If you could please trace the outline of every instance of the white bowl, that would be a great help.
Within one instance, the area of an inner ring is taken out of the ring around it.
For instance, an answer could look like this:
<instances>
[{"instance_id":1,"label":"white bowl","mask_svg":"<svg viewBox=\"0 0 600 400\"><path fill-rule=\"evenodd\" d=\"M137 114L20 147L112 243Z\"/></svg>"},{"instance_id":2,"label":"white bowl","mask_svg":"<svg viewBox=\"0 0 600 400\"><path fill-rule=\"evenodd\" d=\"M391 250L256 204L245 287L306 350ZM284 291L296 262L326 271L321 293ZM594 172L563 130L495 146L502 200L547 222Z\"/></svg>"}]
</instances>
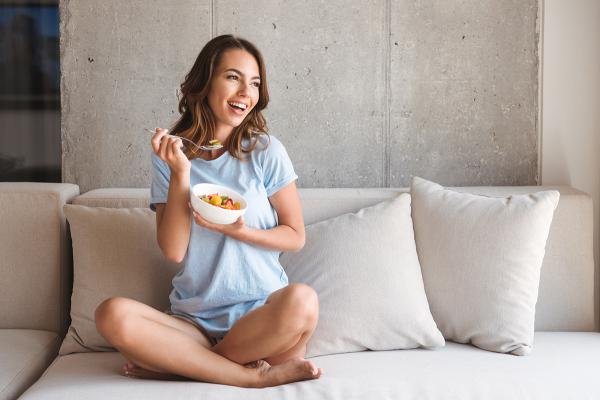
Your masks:
<instances>
[{"instance_id":1,"label":"white bowl","mask_svg":"<svg viewBox=\"0 0 600 400\"><path fill-rule=\"evenodd\" d=\"M200 214L203 218L212 223L219 224L229 224L233 223L241 216L245 214L247 207L247 203L244 197L235 191L224 186L206 183L201 183L193 186L190 193L191 203L193 209ZM228 210L202 201L200 197L216 193L228 196L235 202L240 202L240 210Z\"/></svg>"}]
</instances>

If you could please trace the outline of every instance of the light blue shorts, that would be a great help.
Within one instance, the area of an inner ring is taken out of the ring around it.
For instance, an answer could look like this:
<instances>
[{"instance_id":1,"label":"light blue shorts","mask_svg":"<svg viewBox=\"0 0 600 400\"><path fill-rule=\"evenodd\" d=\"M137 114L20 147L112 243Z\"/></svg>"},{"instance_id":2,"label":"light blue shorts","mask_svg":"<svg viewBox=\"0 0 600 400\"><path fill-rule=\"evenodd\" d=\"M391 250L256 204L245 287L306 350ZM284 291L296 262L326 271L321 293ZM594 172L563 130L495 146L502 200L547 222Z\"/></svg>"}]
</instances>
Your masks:
<instances>
[{"instance_id":1,"label":"light blue shorts","mask_svg":"<svg viewBox=\"0 0 600 400\"><path fill-rule=\"evenodd\" d=\"M239 319L254 310L264 305L267 298L220 307L202 312L197 315L188 313L182 311L170 309L165 310L166 314L181 318L191 323L203 332L213 346L223 339L228 332Z\"/></svg>"}]
</instances>

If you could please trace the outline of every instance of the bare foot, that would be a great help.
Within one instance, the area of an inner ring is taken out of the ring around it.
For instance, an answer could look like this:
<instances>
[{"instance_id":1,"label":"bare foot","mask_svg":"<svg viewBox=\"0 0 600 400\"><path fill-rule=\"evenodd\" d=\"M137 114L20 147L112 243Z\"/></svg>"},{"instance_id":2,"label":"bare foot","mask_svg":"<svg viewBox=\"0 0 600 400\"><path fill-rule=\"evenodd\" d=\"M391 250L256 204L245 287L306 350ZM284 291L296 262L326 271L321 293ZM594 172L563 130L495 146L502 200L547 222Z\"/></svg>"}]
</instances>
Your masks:
<instances>
[{"instance_id":1,"label":"bare foot","mask_svg":"<svg viewBox=\"0 0 600 400\"><path fill-rule=\"evenodd\" d=\"M263 360L256 361L256 367L259 374L258 387L269 387L303 380L318 379L324 371L320 368L317 368L312 362L301 358L293 358L281 364L272 366Z\"/></svg>"},{"instance_id":2,"label":"bare foot","mask_svg":"<svg viewBox=\"0 0 600 400\"><path fill-rule=\"evenodd\" d=\"M122 368L124 375L131 378L145 379L166 380L189 380L189 378L173 374L162 373L145 369L141 367L130 361L128 361Z\"/></svg>"},{"instance_id":3,"label":"bare foot","mask_svg":"<svg viewBox=\"0 0 600 400\"><path fill-rule=\"evenodd\" d=\"M257 368L260 364L261 366L261 361L265 361L263 360L256 360L258 361L253 361L243 365L247 368Z\"/></svg>"}]
</instances>

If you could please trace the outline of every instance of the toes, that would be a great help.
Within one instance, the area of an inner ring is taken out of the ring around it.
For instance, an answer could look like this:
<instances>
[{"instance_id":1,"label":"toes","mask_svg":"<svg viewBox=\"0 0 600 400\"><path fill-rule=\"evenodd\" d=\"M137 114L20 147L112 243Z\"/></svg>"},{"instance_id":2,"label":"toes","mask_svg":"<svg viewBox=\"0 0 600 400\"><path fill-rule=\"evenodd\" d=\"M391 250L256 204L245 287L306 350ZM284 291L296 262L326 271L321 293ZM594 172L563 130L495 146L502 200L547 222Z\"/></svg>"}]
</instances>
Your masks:
<instances>
[{"instance_id":1,"label":"toes","mask_svg":"<svg viewBox=\"0 0 600 400\"><path fill-rule=\"evenodd\" d=\"M139 374L137 373L141 370L140 369L137 365L131 362L127 362L129 363L124 364L122 368L123 374L124 376L132 378L139 378Z\"/></svg>"},{"instance_id":2,"label":"toes","mask_svg":"<svg viewBox=\"0 0 600 400\"><path fill-rule=\"evenodd\" d=\"M136 367L136 364L130 361L129 361L123 365L122 368L124 371L127 370L131 370Z\"/></svg>"},{"instance_id":3,"label":"toes","mask_svg":"<svg viewBox=\"0 0 600 400\"><path fill-rule=\"evenodd\" d=\"M123 375L129 378L135 378L137 377L133 372L129 370L125 370L123 374L125 374Z\"/></svg>"},{"instance_id":4,"label":"toes","mask_svg":"<svg viewBox=\"0 0 600 400\"><path fill-rule=\"evenodd\" d=\"M318 373L319 372L317 367L310 361L305 361L305 366L311 374L311 375L316 376Z\"/></svg>"},{"instance_id":5,"label":"toes","mask_svg":"<svg viewBox=\"0 0 600 400\"><path fill-rule=\"evenodd\" d=\"M311 361L306 361L305 364L305 366L312 376L312 377L317 378L319 378L322 374L324 369L316 367Z\"/></svg>"}]
</instances>

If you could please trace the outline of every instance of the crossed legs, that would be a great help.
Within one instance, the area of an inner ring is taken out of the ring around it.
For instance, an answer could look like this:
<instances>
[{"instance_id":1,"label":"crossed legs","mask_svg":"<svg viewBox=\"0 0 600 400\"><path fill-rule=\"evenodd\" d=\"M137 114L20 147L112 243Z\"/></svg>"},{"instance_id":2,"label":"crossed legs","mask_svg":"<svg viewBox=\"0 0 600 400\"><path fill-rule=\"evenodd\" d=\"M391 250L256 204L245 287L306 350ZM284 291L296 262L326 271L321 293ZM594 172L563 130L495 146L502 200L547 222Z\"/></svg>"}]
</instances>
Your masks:
<instances>
[{"instance_id":1,"label":"crossed legs","mask_svg":"<svg viewBox=\"0 0 600 400\"><path fill-rule=\"evenodd\" d=\"M212 347L201 331L186 321L163 313L138 301L117 297L108 299L96 308L96 325L99 333L135 365L158 374L185 377L195 380L246 387L266 387L301 380L318 378L322 372L311 362L303 359L306 351L306 345L316 326L318 318L318 299L313 289L303 284L292 284L271 294L264 305L254 310L238 320L222 341Z\"/></svg>"}]
</instances>

